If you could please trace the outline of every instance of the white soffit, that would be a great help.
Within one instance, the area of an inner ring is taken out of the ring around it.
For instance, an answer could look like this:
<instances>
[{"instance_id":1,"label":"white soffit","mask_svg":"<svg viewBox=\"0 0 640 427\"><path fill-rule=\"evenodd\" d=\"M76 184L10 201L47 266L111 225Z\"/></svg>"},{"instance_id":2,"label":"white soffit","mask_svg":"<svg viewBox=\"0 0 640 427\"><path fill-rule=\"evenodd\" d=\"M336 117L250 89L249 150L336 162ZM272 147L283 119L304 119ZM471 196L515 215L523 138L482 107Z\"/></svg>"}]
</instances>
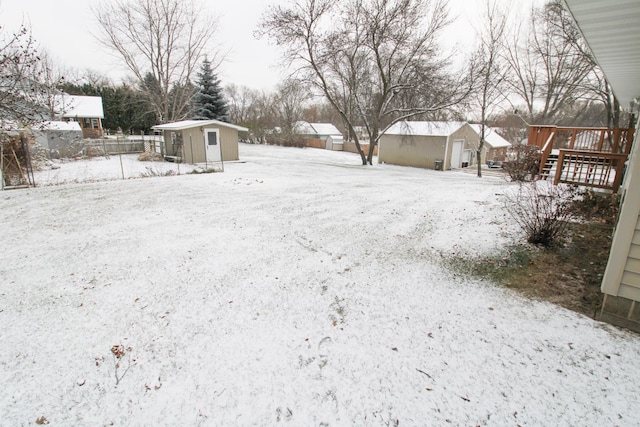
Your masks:
<instances>
[{"instance_id":1,"label":"white soffit","mask_svg":"<svg viewBox=\"0 0 640 427\"><path fill-rule=\"evenodd\" d=\"M564 0L569 8L610 84L623 107L628 108L633 98L640 98L640 0Z\"/></svg>"}]
</instances>

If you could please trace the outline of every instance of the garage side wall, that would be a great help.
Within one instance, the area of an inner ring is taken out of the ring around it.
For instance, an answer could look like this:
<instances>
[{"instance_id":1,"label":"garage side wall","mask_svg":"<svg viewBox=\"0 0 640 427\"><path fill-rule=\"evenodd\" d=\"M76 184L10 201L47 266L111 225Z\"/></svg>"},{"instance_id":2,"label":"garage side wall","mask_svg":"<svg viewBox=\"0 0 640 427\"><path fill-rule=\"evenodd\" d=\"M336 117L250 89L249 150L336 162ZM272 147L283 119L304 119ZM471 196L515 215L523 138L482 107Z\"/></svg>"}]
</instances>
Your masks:
<instances>
[{"instance_id":1,"label":"garage side wall","mask_svg":"<svg viewBox=\"0 0 640 427\"><path fill-rule=\"evenodd\" d=\"M440 137L388 135L383 135L380 142L378 157L379 163L387 163L396 165L417 167L431 169L435 169L435 160L444 160L444 156L446 145L446 137Z\"/></svg>"},{"instance_id":2,"label":"garage side wall","mask_svg":"<svg viewBox=\"0 0 640 427\"><path fill-rule=\"evenodd\" d=\"M475 153L477 146L479 142L479 138L477 134L472 127L466 124L459 129L451 134L449 138L451 143L449 144L446 163L445 164L445 170L451 169L451 162L453 145L452 142L455 141L464 140L463 150L470 150ZM471 164L475 164L476 160L472 160Z\"/></svg>"}]
</instances>

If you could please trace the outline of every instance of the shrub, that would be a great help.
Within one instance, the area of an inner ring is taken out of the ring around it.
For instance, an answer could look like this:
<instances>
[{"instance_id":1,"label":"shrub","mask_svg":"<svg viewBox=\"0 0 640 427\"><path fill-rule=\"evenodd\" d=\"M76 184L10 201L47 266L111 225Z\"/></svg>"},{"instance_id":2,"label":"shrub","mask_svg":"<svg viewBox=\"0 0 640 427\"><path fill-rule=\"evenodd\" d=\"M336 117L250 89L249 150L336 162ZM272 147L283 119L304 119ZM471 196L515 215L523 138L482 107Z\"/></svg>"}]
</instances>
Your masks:
<instances>
[{"instance_id":1,"label":"shrub","mask_svg":"<svg viewBox=\"0 0 640 427\"><path fill-rule=\"evenodd\" d=\"M574 202L576 198L576 188L564 185L554 185L546 181L537 181L519 185L518 190L511 193L507 193L504 197L505 208L525 233L528 242L545 246L551 246L564 231L569 221L575 214Z\"/></svg>"},{"instance_id":2,"label":"shrub","mask_svg":"<svg viewBox=\"0 0 640 427\"><path fill-rule=\"evenodd\" d=\"M533 180L538 173L540 157L538 148L534 146L520 144L516 144L512 148L509 159L503 163L503 169L505 170L511 181L523 182Z\"/></svg>"},{"instance_id":3,"label":"shrub","mask_svg":"<svg viewBox=\"0 0 640 427\"><path fill-rule=\"evenodd\" d=\"M620 194L607 193L594 191L590 189L586 189L578 192L578 197L574 200L573 207L577 215L583 218L587 221L593 221L608 224L616 224L620 206Z\"/></svg>"},{"instance_id":4,"label":"shrub","mask_svg":"<svg viewBox=\"0 0 640 427\"><path fill-rule=\"evenodd\" d=\"M142 152L138 157L138 161L160 162L164 162L164 158L161 153L153 152Z\"/></svg>"},{"instance_id":5,"label":"shrub","mask_svg":"<svg viewBox=\"0 0 640 427\"><path fill-rule=\"evenodd\" d=\"M293 147L302 148L306 146L306 141L304 137L300 135L290 134L273 134L268 136L267 137L266 142L270 145L275 145L289 147Z\"/></svg>"}]
</instances>

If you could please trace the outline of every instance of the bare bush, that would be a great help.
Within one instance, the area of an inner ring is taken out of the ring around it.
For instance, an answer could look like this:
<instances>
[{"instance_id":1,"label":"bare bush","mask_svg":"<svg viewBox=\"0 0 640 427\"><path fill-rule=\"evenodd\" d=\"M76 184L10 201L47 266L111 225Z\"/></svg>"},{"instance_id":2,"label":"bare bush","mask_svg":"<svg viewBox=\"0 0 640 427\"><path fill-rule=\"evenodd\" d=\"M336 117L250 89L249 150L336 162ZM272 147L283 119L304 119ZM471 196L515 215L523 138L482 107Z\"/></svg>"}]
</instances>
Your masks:
<instances>
[{"instance_id":1,"label":"bare bush","mask_svg":"<svg viewBox=\"0 0 640 427\"><path fill-rule=\"evenodd\" d=\"M153 152L142 152L138 157L138 161L160 162L164 162L164 158L161 153Z\"/></svg>"},{"instance_id":2,"label":"bare bush","mask_svg":"<svg viewBox=\"0 0 640 427\"><path fill-rule=\"evenodd\" d=\"M300 135L290 134L276 134L267 136L266 142L270 145L275 145L289 147L293 147L302 148L306 146L306 141L304 137Z\"/></svg>"},{"instance_id":3,"label":"bare bush","mask_svg":"<svg viewBox=\"0 0 640 427\"><path fill-rule=\"evenodd\" d=\"M146 171L147 172L142 172L139 176L144 178L151 177L159 177L172 176L177 175L175 171L170 169L165 171L164 171L160 169L148 166L145 167Z\"/></svg>"},{"instance_id":4,"label":"bare bush","mask_svg":"<svg viewBox=\"0 0 640 427\"><path fill-rule=\"evenodd\" d=\"M546 181L538 181L519 185L518 190L504 195L504 202L506 210L525 233L529 243L538 244L544 246L551 246L562 235L575 212L574 203L576 196L576 187L561 185L555 186Z\"/></svg>"},{"instance_id":5,"label":"bare bush","mask_svg":"<svg viewBox=\"0 0 640 427\"><path fill-rule=\"evenodd\" d=\"M526 181L533 181L539 172L540 156L538 148L534 146L520 144L516 144L512 147L512 151L510 154L510 159L503 163L503 167L511 181L523 182Z\"/></svg>"},{"instance_id":6,"label":"bare bush","mask_svg":"<svg viewBox=\"0 0 640 427\"><path fill-rule=\"evenodd\" d=\"M612 194L603 192L598 192L591 189L580 190L574 204L575 214L587 221L598 222L606 224L616 224L620 206L620 195L616 193Z\"/></svg>"}]
</instances>

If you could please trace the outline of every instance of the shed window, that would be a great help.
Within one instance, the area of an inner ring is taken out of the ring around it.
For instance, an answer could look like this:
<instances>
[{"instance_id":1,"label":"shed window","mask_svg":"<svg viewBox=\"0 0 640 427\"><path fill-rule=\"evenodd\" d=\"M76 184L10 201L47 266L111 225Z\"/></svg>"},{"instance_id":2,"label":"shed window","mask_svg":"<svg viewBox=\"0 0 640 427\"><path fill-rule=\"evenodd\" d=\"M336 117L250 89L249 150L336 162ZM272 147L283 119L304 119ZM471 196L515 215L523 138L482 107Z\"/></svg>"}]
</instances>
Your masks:
<instances>
[{"instance_id":1,"label":"shed window","mask_svg":"<svg viewBox=\"0 0 640 427\"><path fill-rule=\"evenodd\" d=\"M208 144L209 146L213 146L217 145L217 132L208 132L207 135L208 140Z\"/></svg>"}]
</instances>

